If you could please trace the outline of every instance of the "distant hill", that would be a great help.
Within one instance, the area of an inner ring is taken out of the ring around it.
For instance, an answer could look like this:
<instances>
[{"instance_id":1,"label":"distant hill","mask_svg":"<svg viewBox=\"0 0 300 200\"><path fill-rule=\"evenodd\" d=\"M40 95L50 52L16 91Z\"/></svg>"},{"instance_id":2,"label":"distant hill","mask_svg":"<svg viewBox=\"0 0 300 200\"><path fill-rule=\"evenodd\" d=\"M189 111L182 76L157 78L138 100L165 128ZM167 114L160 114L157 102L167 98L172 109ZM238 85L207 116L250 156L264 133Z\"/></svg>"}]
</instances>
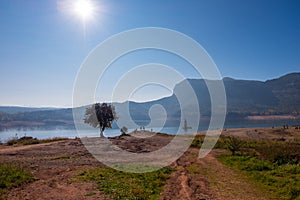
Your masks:
<instances>
[{"instance_id":1,"label":"distant hill","mask_svg":"<svg viewBox=\"0 0 300 200\"><path fill-rule=\"evenodd\" d=\"M266 81L237 80L230 78L224 78L223 81L225 87L227 99L227 122L242 120L250 116L279 115L294 115L298 121L300 114L300 73L291 73L278 78ZM173 95L158 100L141 103L132 102L118 103L114 103L117 113L120 118L124 117L126 106L128 103L131 117L135 120L149 120L149 110L153 105L158 104L163 106L167 114L169 123L176 122L180 117L180 105L176 95L181 95L184 99L184 106L189 107L190 101L190 96L183 85L190 84L194 91L198 100L202 116L209 118L211 105L210 96L204 79L186 79L176 85L173 91ZM25 125L31 126L33 124L39 127L61 126L74 127L73 121L72 108L62 109L42 108L8 107L0 107L0 129ZM83 117L86 106L84 107L76 108ZM205 80L213 84L219 80Z\"/></svg>"},{"instance_id":2,"label":"distant hill","mask_svg":"<svg viewBox=\"0 0 300 200\"><path fill-rule=\"evenodd\" d=\"M50 129L59 127L66 128L74 128L73 117L71 108L65 109L55 109L51 110L45 109L37 110L33 108L33 109L28 108L23 110L31 110L29 111L21 112L22 108L20 111L12 113L8 113L0 112L0 130L3 129L8 128L29 127L33 127L37 128Z\"/></svg>"},{"instance_id":3,"label":"distant hill","mask_svg":"<svg viewBox=\"0 0 300 200\"><path fill-rule=\"evenodd\" d=\"M281 112L288 113L299 113L300 111L300 73L293 73L280 77L280 78L267 81L265 83L272 91L273 95L274 94L278 101L274 108L275 111L275 109Z\"/></svg>"},{"instance_id":4,"label":"distant hill","mask_svg":"<svg viewBox=\"0 0 300 200\"><path fill-rule=\"evenodd\" d=\"M24 112L41 111L47 110L51 110L60 109L58 108L53 108L43 107L39 108L29 107L10 106L0 106L0 113L5 113L12 114Z\"/></svg>"}]
</instances>

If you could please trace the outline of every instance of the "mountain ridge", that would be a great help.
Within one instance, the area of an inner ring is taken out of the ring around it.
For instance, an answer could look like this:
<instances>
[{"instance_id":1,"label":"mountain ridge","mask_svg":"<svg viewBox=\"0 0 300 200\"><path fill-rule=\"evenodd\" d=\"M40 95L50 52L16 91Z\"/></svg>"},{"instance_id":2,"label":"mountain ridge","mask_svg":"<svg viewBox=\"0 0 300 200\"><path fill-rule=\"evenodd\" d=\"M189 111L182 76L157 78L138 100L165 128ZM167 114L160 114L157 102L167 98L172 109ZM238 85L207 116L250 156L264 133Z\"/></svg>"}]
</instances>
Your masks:
<instances>
[{"instance_id":1,"label":"mountain ridge","mask_svg":"<svg viewBox=\"0 0 300 200\"><path fill-rule=\"evenodd\" d=\"M245 119L249 116L258 115L300 115L300 73L295 72L273 79L264 81L250 80L238 80L227 77L222 79L226 91L227 105L227 121L231 121L239 119ZM210 97L206 82L214 83L221 80L186 79L174 86L173 95L156 100L145 102L135 102L131 101L122 103L113 103L118 108L117 112L121 118L127 103L128 104L131 117L135 120L149 120L149 110L153 105L158 104L164 107L167 114L167 119L172 120L180 118L180 104L176 96L179 94L183 99L187 107L191 103L189 95L185 89L184 85L190 84L197 98L201 112L201 116L205 116L209 118L211 104ZM16 122L35 122L42 126L58 125L61 126L74 126L73 119L72 108L48 108L6 107L0 106L0 129L6 127L15 126ZM86 106L75 108L84 113ZM11 112L2 112L8 110Z\"/></svg>"}]
</instances>

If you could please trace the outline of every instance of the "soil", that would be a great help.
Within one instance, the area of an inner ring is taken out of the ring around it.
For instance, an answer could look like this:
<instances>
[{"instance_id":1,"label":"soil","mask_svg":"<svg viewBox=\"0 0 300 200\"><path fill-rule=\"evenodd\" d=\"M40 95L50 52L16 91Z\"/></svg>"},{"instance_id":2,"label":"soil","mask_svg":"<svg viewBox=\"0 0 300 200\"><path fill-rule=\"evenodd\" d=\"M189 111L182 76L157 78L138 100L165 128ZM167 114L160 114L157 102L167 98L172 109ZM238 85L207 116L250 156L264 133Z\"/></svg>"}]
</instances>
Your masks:
<instances>
[{"instance_id":1,"label":"soil","mask_svg":"<svg viewBox=\"0 0 300 200\"><path fill-rule=\"evenodd\" d=\"M110 199L96 188L96 183L89 183L72 181L75 176L88 169L103 165L92 156L86 149L79 139L70 139L63 141L43 144L13 147L2 146L0 149L0 163L12 163L23 167L33 173L35 181L10 190L3 198L15 200L18 199L53 199L73 200L80 199ZM197 200L212 199L222 200L233 199L268 199L267 194L263 193L250 182L241 174L232 170L221 163L216 158L216 156L227 151L222 150L213 150L204 158L198 158L199 149L189 148L178 160L170 165L176 169L168 180L161 194L161 199L167 200L176 199L193 199ZM158 133L157 135L150 137L118 136L120 137L110 138L113 144L117 145L121 148L132 152L141 153L154 151L168 144L172 138ZM284 138L288 140L300 136L298 130L290 131L268 128L270 129L240 129L224 130L222 135L234 135L238 137L245 137L259 139L266 137L273 139L277 139Z\"/></svg>"}]
</instances>

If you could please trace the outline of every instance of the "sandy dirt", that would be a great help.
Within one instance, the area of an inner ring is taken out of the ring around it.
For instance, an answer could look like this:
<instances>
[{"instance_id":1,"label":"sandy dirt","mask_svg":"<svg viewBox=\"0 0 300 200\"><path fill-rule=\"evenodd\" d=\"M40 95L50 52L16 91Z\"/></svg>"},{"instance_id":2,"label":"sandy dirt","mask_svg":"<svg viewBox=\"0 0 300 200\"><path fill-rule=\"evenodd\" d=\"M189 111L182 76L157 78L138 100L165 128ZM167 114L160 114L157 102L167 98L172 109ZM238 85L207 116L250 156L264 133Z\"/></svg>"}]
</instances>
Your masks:
<instances>
[{"instance_id":1,"label":"sandy dirt","mask_svg":"<svg viewBox=\"0 0 300 200\"><path fill-rule=\"evenodd\" d=\"M14 189L9 192L5 198L10 199L70 199L100 199L104 196L100 192L96 190L96 185L89 183L74 183L70 181L70 179L85 169L87 169L102 165L95 159L94 159L84 147L79 140L68 140L64 141L46 144L25 146L23 147L8 148L0 150L0 158L1 162L11 163L23 166L28 170L32 172L36 180L33 182ZM84 196L90 192L95 192L98 193L91 198Z\"/></svg>"},{"instance_id":2,"label":"sandy dirt","mask_svg":"<svg viewBox=\"0 0 300 200\"><path fill-rule=\"evenodd\" d=\"M9 147L3 146L0 150L0 163L11 163L22 166L33 173L35 181L13 189L4 196L4 199L62 199L66 200L81 199L109 199L102 192L97 189L95 183L79 183L71 180L82 171L103 165L98 161L88 152L79 139L70 139L68 140L44 144L15 147ZM178 160L170 165L176 169L171 175L161 195L161 199L167 200L176 199L208 199L226 200L229 199L268 199L266 194L264 194L243 176L225 166L216 159L216 155L227 152L223 150L214 150L204 158L200 159L198 157L199 150L194 148L189 148ZM154 151L168 144L172 138L160 135L147 138L128 136L111 138L110 140L121 148L133 152L142 153ZM261 139L266 137L273 139L285 138L287 140L297 137L299 138L300 131L292 129L288 130L274 129L240 129L224 130L222 134L255 139Z\"/></svg>"}]
</instances>

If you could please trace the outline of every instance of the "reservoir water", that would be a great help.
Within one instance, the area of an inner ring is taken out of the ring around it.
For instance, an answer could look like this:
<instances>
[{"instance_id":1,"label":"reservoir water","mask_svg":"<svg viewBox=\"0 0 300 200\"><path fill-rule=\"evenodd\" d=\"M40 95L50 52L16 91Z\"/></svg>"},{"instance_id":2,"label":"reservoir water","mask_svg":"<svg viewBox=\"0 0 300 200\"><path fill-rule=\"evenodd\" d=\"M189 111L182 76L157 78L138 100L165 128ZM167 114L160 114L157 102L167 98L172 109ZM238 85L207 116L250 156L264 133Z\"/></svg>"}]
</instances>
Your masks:
<instances>
[{"instance_id":1,"label":"reservoir water","mask_svg":"<svg viewBox=\"0 0 300 200\"><path fill-rule=\"evenodd\" d=\"M82 137L99 137L99 129L91 129L84 131L80 131L80 136L76 129L63 129L41 130L37 129L33 130L13 129L2 131L0 133L0 142L5 142L10 139L15 138L20 138L26 136L30 136L39 139L45 139L57 137L71 138ZM253 128L258 127L256 128L263 127L277 127L282 126L286 122L279 122L275 123L252 123L246 124L244 123L240 124L226 125L223 127L227 129L232 128ZM183 134L187 133L181 128L175 127L163 127L162 129L154 128L146 128L146 130L151 131L164 133L173 135L178 133L179 134ZM112 137L117 136L121 134L120 129L106 129L104 133L105 137ZM202 126L197 130L200 131L206 130L209 128L206 126ZM129 133L135 130L131 129L127 131L130 132ZM297 125L291 123L288 125Z\"/></svg>"}]
</instances>

